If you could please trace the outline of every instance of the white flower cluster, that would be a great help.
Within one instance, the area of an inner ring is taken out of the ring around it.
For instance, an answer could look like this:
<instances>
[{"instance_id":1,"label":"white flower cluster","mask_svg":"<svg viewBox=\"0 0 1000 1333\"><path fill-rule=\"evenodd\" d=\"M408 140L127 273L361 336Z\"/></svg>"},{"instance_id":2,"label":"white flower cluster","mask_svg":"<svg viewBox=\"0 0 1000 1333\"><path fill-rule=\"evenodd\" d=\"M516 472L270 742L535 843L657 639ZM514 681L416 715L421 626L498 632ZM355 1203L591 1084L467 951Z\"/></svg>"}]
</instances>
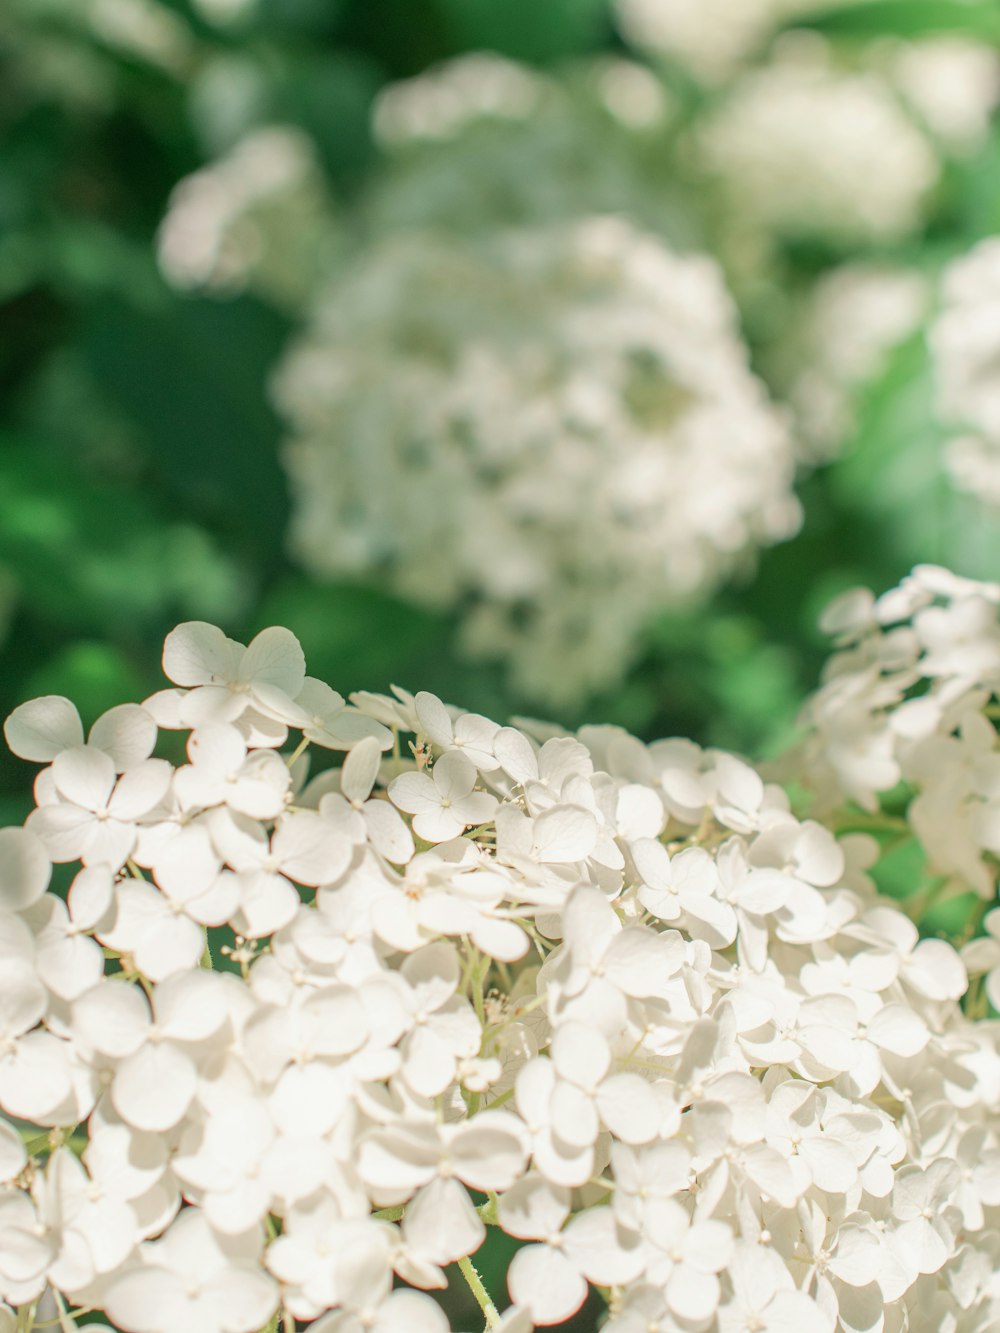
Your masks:
<instances>
[{"instance_id":1,"label":"white flower cluster","mask_svg":"<svg viewBox=\"0 0 1000 1333\"><path fill-rule=\"evenodd\" d=\"M446 139L458 134L470 121L483 117L520 120L530 116L544 96L545 84L543 77L527 67L491 52L477 52L457 58L420 75L389 84L376 99L372 117L375 136L386 145L402 144L411 140Z\"/></svg>"},{"instance_id":2,"label":"white flower cluster","mask_svg":"<svg viewBox=\"0 0 1000 1333\"><path fill-rule=\"evenodd\" d=\"M869 812L877 811L884 794L906 806L900 829L910 829L923 845L933 872L949 878L948 891L971 889L988 901L997 889L997 857L1000 852L1000 740L993 720L1000 688L1000 585L959 578L940 567L923 566L878 600L866 589L846 593L827 610L822 626L837 638L838 650L828 663L822 686L804 708L805 735L792 760L796 772L818 796L819 810L829 810L847 800Z\"/></svg>"},{"instance_id":3,"label":"white flower cluster","mask_svg":"<svg viewBox=\"0 0 1000 1333\"><path fill-rule=\"evenodd\" d=\"M825 460L838 451L854 425L854 403L862 389L884 371L892 350L918 330L929 303L928 280L917 270L880 263L856 262L833 268L817 281L810 295L805 319L794 327L794 361L804 368L795 376L789 396L797 417L799 435L808 442L813 460Z\"/></svg>"},{"instance_id":4,"label":"white flower cluster","mask_svg":"<svg viewBox=\"0 0 1000 1333\"><path fill-rule=\"evenodd\" d=\"M158 237L159 264L168 282L181 289L207 289L223 294L236 294L251 284L281 302L298 302L306 296L316 275L329 269L341 243L312 143L306 135L293 127L271 126L251 132L226 155L181 180L174 189Z\"/></svg>"},{"instance_id":5,"label":"white flower cluster","mask_svg":"<svg viewBox=\"0 0 1000 1333\"><path fill-rule=\"evenodd\" d=\"M549 75L497 56L480 53L458 57L383 89L375 100L372 117L374 136L386 153L384 168L372 178L362 206L366 221L376 234L422 227L471 233L613 212L660 232L684 212L673 195L669 155L669 128L676 108L663 82L647 67L618 56L586 61Z\"/></svg>"},{"instance_id":6,"label":"white flower cluster","mask_svg":"<svg viewBox=\"0 0 1000 1333\"><path fill-rule=\"evenodd\" d=\"M887 81L876 72L839 70L826 43L811 34L795 33L781 41L771 62L746 72L719 107L695 132L694 153L703 169L720 175L738 213L777 235L807 235L849 243L893 240L913 229L920 221L925 197L939 176L939 163L931 143L907 115Z\"/></svg>"},{"instance_id":7,"label":"white flower cluster","mask_svg":"<svg viewBox=\"0 0 1000 1333\"><path fill-rule=\"evenodd\" d=\"M929 340L934 361L939 414L947 422L966 430L951 441L946 452L946 464L956 487L994 505L1000 505L1000 375L996 372L1000 351L1000 237L988 237L947 267L942 280L942 308L930 331Z\"/></svg>"},{"instance_id":8,"label":"white flower cluster","mask_svg":"<svg viewBox=\"0 0 1000 1333\"><path fill-rule=\"evenodd\" d=\"M459 1260L492 1328L518 1333L568 1318L593 1284L606 1292L615 1333L990 1329L1000 1320L1000 1034L960 1010L967 972L951 945L926 939L869 882L873 842L796 819L784 794L735 757L674 739L647 745L610 726L545 739L447 708L431 694L344 697L307 675L299 644L286 629L266 629L246 648L199 622L168 635L163 666L177 687L103 715L85 738L74 705L54 696L20 706L4 728L14 752L43 765L27 824L0 834L0 1177L0 1293L30 1330L36 1301L99 1308L124 1333L249 1333L307 1322L314 1333L446 1333L448 1320L428 1293L445 1285L443 1266ZM508 1271L511 1308L500 1318L468 1262L491 1224L524 1241ZM150 757L159 729L188 731L186 764ZM343 764L305 783L304 746L346 751ZM223 952L240 970L213 971L204 928L231 939ZM69 867L66 898L48 891L53 864Z\"/></svg>"},{"instance_id":9,"label":"white flower cluster","mask_svg":"<svg viewBox=\"0 0 1000 1333\"><path fill-rule=\"evenodd\" d=\"M319 296L309 330L293 347L277 377L276 398L294 433L284 453L293 493L292 545L298 557L319 575L384 572L401 593L433 606L473 603L463 627L464 643L473 654L507 658L520 688L537 698L569 699L614 682L629 661L644 623L665 604L707 593L756 547L788 536L798 527L791 446L782 420L748 367L734 312L716 266L707 258L679 256L622 220L597 217L574 225L496 233L470 243L428 236L391 238L370 250L349 275Z\"/></svg>"},{"instance_id":10,"label":"white flower cluster","mask_svg":"<svg viewBox=\"0 0 1000 1333\"><path fill-rule=\"evenodd\" d=\"M615 0L614 10L623 35L641 49L670 57L705 82L718 83L731 76L784 21L811 8L820 8L820 0Z\"/></svg>"}]
</instances>

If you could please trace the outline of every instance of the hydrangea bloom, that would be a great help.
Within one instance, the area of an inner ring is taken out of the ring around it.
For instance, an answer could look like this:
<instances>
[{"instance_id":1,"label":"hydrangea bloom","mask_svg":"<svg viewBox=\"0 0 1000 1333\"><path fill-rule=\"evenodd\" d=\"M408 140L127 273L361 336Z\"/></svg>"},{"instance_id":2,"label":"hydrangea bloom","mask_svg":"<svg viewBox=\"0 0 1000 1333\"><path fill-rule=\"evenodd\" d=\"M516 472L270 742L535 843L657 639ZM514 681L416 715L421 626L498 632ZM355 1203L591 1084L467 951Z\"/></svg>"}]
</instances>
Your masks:
<instances>
[{"instance_id":1,"label":"hydrangea bloom","mask_svg":"<svg viewBox=\"0 0 1000 1333\"><path fill-rule=\"evenodd\" d=\"M794 325L795 349L787 354L801 369L794 377L789 396L796 412L799 436L807 441L812 458L823 460L837 451L854 426L854 403L859 393L884 370L892 350L918 330L929 301L928 282L917 270L869 262L856 262L835 267L818 280L810 294L803 321Z\"/></svg>"},{"instance_id":2,"label":"hydrangea bloom","mask_svg":"<svg viewBox=\"0 0 1000 1333\"><path fill-rule=\"evenodd\" d=\"M907 115L886 79L874 71L839 70L825 44L811 34L795 33L781 43L771 61L746 73L714 112L696 130L696 149L701 167L719 175L739 212L768 232L783 236L807 235L845 244L897 239L919 225L925 197L938 177L939 165L931 143Z\"/></svg>"},{"instance_id":3,"label":"hydrangea bloom","mask_svg":"<svg viewBox=\"0 0 1000 1333\"><path fill-rule=\"evenodd\" d=\"M994 505L1000 504L1000 387L995 368L1000 348L1000 239L991 236L947 266L942 279L942 307L928 336L935 364L939 415L950 425L965 429L950 442L945 460L956 487Z\"/></svg>"},{"instance_id":4,"label":"hydrangea bloom","mask_svg":"<svg viewBox=\"0 0 1000 1333\"><path fill-rule=\"evenodd\" d=\"M170 634L164 660L177 688L82 735L72 704L51 698L22 705L6 723L12 749L41 765L28 827L0 831L0 1328L71 1320L68 1306L97 1307L124 1333L242 1333L302 1327L317 1333L444 1333L448 1322L433 1295L457 1261L492 1327L515 1333L564 1321L596 1285L609 1300L608 1328L633 1333L983 1329L1000 1320L994 1263L1000 1241L1000 1032L962 1011L967 967L949 943L925 939L872 885L873 839L795 817L785 793L735 757L676 740L647 743L599 725L544 740L447 707L430 694L354 695L344 764L306 780L296 738L257 725L261 707L309 727L316 692L288 631L266 630L248 650L198 623ZM880 660L898 674L921 643L931 698L911 701L910 719L983 696L968 676L996 673L999 595L922 572L877 611L859 600L833 614L843 634L881 640L879 624L914 615ZM79 846L66 901L49 890L56 810L133 830ZM500 1317L469 1261L492 1225L525 1242L509 1269L510 1305ZM157 716L187 731L191 766L150 758ZM226 796L259 763L273 804L248 812ZM994 931L965 956L977 975L997 965ZM212 772L187 778L208 731ZM256 932L254 903L288 901ZM124 731L143 740L109 754Z\"/></svg>"},{"instance_id":5,"label":"hydrangea bloom","mask_svg":"<svg viewBox=\"0 0 1000 1333\"><path fill-rule=\"evenodd\" d=\"M251 132L222 157L181 180L172 193L158 236L159 263L167 281L181 289L206 289L222 295L235 294L250 285L284 304L303 300L313 279L333 262L342 244L313 144L301 130L285 126L270 126Z\"/></svg>"},{"instance_id":6,"label":"hydrangea bloom","mask_svg":"<svg viewBox=\"0 0 1000 1333\"><path fill-rule=\"evenodd\" d=\"M836 638L837 650L827 665L823 684L803 710L804 735L788 763L816 794L818 811L828 811L846 802L875 815L882 802L888 812L899 812L897 831L910 830L925 848L932 872L945 877L942 893L972 889L986 901L994 895L997 883L996 858L1000 845L995 826L999 808L1000 740L995 725L997 695L1000 690L1000 585L962 579L938 567L924 566L877 600L867 589L846 593L827 609L823 625Z\"/></svg>"},{"instance_id":7,"label":"hydrangea bloom","mask_svg":"<svg viewBox=\"0 0 1000 1333\"><path fill-rule=\"evenodd\" d=\"M716 266L704 257L680 256L620 219L596 218L578 224L498 233L472 243L425 236L391 238L372 249L349 275L319 295L309 328L289 352L276 381L276 396L293 432L284 454L293 489L292 548L313 572L328 575L384 573L401 592L425 604L466 607L463 644L476 655L507 657L521 687L535 697L576 697L614 682L631 657L644 622L664 604L707 594L759 545L789 536L798 524L791 446L781 418L750 371L733 309Z\"/></svg>"},{"instance_id":8,"label":"hydrangea bloom","mask_svg":"<svg viewBox=\"0 0 1000 1333\"><path fill-rule=\"evenodd\" d=\"M388 85L374 101L372 130L387 156L382 170L373 177L363 202L365 220L378 233L424 228L465 233L580 217L599 212L623 213L654 231L668 228L686 213L670 180L670 133L677 107L665 84L647 67L619 56L587 61L548 73L483 53L457 57L412 78Z\"/></svg>"}]
</instances>

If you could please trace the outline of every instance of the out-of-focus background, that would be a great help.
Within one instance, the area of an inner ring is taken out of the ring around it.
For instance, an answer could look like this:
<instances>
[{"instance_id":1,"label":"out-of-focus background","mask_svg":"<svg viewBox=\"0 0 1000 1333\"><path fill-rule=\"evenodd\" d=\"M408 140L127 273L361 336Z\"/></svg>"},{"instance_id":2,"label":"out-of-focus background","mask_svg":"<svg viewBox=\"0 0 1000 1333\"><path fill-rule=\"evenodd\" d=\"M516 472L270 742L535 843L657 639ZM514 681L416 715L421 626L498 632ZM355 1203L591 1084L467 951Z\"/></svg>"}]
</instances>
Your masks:
<instances>
[{"instance_id":1,"label":"out-of-focus background","mask_svg":"<svg viewBox=\"0 0 1000 1333\"><path fill-rule=\"evenodd\" d=\"M938 561L983 578L1000 568L1000 236L1000 11L993 0L614 0L5 0L0 22L0 712L39 693L69 694L87 718L158 688L161 638L178 620L209 619L243 642L264 624L287 624L303 641L311 671L341 689L426 688L489 715L618 722L643 736L678 734L760 756L783 742L824 658L816 617L830 596L858 582L885 589L917 562ZM0 816L21 818L24 776L9 756L0 762Z\"/></svg>"}]
</instances>

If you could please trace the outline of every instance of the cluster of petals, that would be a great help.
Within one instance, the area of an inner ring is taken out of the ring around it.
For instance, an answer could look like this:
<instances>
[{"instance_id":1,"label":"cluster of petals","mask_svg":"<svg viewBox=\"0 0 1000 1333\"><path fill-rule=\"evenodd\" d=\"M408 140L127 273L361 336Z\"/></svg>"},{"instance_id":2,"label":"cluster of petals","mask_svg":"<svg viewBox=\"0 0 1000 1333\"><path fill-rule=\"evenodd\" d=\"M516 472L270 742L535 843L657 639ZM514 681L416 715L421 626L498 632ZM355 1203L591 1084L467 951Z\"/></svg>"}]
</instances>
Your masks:
<instances>
[{"instance_id":1,"label":"cluster of petals","mask_svg":"<svg viewBox=\"0 0 1000 1333\"><path fill-rule=\"evenodd\" d=\"M920 566L897 587L877 598L865 588L846 592L827 609L822 624L837 643L821 685L803 709L803 735L788 763L817 796L817 810L827 811L846 803L871 813L896 810L926 851L930 873L948 878L947 891L973 890L988 901L997 887L996 857L1000 850L1000 742L994 722L997 692L1000 687L1000 585L961 578L937 566Z\"/></svg>"},{"instance_id":2,"label":"cluster of petals","mask_svg":"<svg viewBox=\"0 0 1000 1333\"><path fill-rule=\"evenodd\" d=\"M1000 314L1000 239L992 235L955 259L945 268L941 283L941 307L928 335L935 372L938 414L953 432L946 451L946 466L957 488L994 507L1000 504L1000 388L993 368L1000 348L997 319Z\"/></svg>"},{"instance_id":3,"label":"cluster of petals","mask_svg":"<svg viewBox=\"0 0 1000 1333\"><path fill-rule=\"evenodd\" d=\"M469 239L431 232L389 236L373 243L354 266L318 293L304 333L292 345L275 379L276 401L290 428L284 458L292 489L291 543L298 558L319 577L363 575L383 569L396 591L425 605L466 608L461 641L471 655L504 659L524 694L545 701L579 698L620 678L650 617L664 606L705 596L760 547L793 534L801 516L792 488L795 461L785 422L750 369L734 308L716 264L704 255L683 255L621 217L592 216L563 223L493 230Z\"/></svg>"},{"instance_id":4,"label":"cluster of petals","mask_svg":"<svg viewBox=\"0 0 1000 1333\"><path fill-rule=\"evenodd\" d=\"M85 737L71 702L52 697L21 705L5 724L10 748L38 765L35 812L0 838L0 1328L21 1308L98 1308L122 1333L256 1333L282 1319L320 1333L445 1333L445 1267L476 1253L492 1225L518 1240L500 1327L516 1333L565 1321L597 1287L609 1300L608 1329L624 1332L987 1330L1000 1320L1000 1033L963 1013L967 966L944 940L926 940L871 883L874 840L795 817L786 794L737 757L677 739L646 744L615 727L517 729L447 707L430 693L343 696L307 677L300 647L288 630L266 629L247 648L196 622L169 635L163 658L171 688L103 716ZM187 732L187 764L153 756L159 730ZM968 961L981 973L1000 963L996 928ZM343 762L312 773L299 738Z\"/></svg>"}]
</instances>

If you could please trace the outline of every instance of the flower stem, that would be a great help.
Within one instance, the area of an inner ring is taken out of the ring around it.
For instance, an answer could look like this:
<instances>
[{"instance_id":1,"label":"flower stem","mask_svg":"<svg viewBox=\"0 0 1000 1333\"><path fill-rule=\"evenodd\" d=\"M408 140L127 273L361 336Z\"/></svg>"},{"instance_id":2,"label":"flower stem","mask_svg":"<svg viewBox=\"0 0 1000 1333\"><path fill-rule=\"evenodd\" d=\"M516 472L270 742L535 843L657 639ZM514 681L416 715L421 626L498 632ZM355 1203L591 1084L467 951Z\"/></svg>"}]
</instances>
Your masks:
<instances>
[{"instance_id":1,"label":"flower stem","mask_svg":"<svg viewBox=\"0 0 1000 1333\"><path fill-rule=\"evenodd\" d=\"M481 1310L486 1322L486 1330L498 1327L500 1322L500 1315L484 1285L480 1276L469 1257L458 1260L458 1266Z\"/></svg>"}]
</instances>

